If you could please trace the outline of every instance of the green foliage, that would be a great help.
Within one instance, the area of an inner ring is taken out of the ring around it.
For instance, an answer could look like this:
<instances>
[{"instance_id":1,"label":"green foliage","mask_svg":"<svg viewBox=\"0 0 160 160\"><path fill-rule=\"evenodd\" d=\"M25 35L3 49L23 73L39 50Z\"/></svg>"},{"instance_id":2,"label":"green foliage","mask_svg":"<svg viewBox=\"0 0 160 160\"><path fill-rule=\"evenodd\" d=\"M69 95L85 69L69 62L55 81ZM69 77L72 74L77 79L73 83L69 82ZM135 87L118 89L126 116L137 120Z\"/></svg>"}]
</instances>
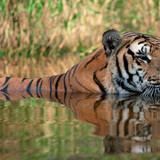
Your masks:
<instances>
[{"instance_id":1,"label":"green foliage","mask_svg":"<svg viewBox=\"0 0 160 160\"><path fill-rule=\"evenodd\" d=\"M0 51L0 57L2 57L6 54L5 53L4 51Z\"/></svg>"},{"instance_id":2,"label":"green foliage","mask_svg":"<svg viewBox=\"0 0 160 160\"><path fill-rule=\"evenodd\" d=\"M0 17L1 15L0 24L1 29L0 48L0 57L4 57L4 53L11 55L7 56L13 59L17 56L32 57L38 59L41 57L55 58L64 54L71 53L80 53L93 46L96 46L97 43L101 43L101 36L105 30L112 28L119 30L120 32L129 31L134 31L152 34L159 34L160 14L159 8L160 0L154 0L149 1L141 0L136 1L130 0L126 1L120 0L110 0L106 1L100 0L88 0L90 1L82 0L41 0L37 1L33 0L24 1L18 0L0 0Z\"/></svg>"}]
</instances>

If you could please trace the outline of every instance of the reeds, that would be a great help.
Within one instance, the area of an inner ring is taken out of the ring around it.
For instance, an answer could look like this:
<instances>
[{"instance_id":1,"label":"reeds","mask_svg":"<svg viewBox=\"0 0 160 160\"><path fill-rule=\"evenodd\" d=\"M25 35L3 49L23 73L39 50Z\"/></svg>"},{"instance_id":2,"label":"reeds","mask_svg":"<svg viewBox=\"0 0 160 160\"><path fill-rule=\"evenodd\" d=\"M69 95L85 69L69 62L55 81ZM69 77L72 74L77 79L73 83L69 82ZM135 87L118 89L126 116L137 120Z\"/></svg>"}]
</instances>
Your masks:
<instances>
[{"instance_id":1,"label":"reeds","mask_svg":"<svg viewBox=\"0 0 160 160\"><path fill-rule=\"evenodd\" d=\"M92 1L88 1L84 2L81 0L70 1L64 0L44 0L46 1L38 0L37 1L31 0L22 2L14 0L3 0L1 6L3 6L1 10L0 35L0 47L6 51L10 57L17 55L22 55L26 57L33 56L35 57L44 56L46 57L55 55L58 56L70 52L75 52L79 51L81 52L95 44L101 40L101 35L104 29L101 25L102 16L98 10L100 6L96 6ZM0 53L3 55L3 52Z\"/></svg>"},{"instance_id":2,"label":"reeds","mask_svg":"<svg viewBox=\"0 0 160 160\"><path fill-rule=\"evenodd\" d=\"M125 31L133 31L159 34L160 22L160 0L140 0L136 1L132 0L125 1L121 0L105 0L107 1L99 0L30 0L26 1L20 0L1 0L0 5L0 57L4 58L9 63L16 60L16 57L33 58L37 60L41 60L45 59L55 61L57 57L71 53L86 53L87 49L91 52L96 49L101 42L101 38L104 31L110 28L114 28L122 32Z\"/></svg>"}]
</instances>

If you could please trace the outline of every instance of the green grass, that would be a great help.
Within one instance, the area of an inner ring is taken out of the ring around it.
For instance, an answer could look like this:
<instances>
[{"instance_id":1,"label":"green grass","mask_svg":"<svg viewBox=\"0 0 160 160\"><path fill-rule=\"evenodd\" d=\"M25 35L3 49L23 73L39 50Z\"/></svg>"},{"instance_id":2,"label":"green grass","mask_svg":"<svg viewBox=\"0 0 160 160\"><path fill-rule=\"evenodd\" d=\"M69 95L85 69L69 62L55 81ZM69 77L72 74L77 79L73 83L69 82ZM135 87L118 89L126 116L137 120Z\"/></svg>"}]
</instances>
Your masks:
<instances>
[{"instance_id":1,"label":"green grass","mask_svg":"<svg viewBox=\"0 0 160 160\"><path fill-rule=\"evenodd\" d=\"M110 28L114 28L122 32L127 31L134 31L153 34L154 33L159 34L160 14L159 10L160 0L153 0L149 1L141 0L136 1L132 0L125 1L121 0L114 0L116 1L109 0L105 1L101 0L63 0L37 0L39 1L31 0L26 1L14 0L1 0L0 5L0 29L1 27L0 36L0 57L6 56L10 59L14 60L16 56L23 56L24 58L33 57L36 59L43 57L49 58L55 58L68 53L79 53L86 52L87 49L92 47L96 48L101 42L101 38L104 31Z\"/></svg>"}]
</instances>

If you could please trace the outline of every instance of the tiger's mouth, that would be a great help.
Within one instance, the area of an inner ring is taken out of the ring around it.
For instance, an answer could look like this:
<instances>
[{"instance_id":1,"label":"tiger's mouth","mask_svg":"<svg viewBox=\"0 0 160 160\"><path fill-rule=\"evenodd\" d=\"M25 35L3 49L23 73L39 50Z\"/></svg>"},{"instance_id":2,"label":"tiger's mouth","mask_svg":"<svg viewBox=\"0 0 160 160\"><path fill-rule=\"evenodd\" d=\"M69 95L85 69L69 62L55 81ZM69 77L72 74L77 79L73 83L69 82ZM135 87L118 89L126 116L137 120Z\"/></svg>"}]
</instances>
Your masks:
<instances>
[{"instance_id":1,"label":"tiger's mouth","mask_svg":"<svg viewBox=\"0 0 160 160\"><path fill-rule=\"evenodd\" d=\"M144 96L159 97L160 97L160 83L149 83L143 90L141 94L139 95Z\"/></svg>"}]
</instances>

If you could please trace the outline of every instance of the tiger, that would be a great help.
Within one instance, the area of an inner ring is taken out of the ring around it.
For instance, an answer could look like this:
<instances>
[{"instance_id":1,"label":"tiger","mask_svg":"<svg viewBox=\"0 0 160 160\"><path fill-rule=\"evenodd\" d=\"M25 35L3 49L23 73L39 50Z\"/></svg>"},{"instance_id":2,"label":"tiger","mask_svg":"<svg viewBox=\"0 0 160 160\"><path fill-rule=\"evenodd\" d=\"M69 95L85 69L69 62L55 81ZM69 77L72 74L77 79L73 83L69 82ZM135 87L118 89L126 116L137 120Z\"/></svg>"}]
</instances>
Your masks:
<instances>
[{"instance_id":1,"label":"tiger","mask_svg":"<svg viewBox=\"0 0 160 160\"><path fill-rule=\"evenodd\" d=\"M66 73L55 75L49 77L39 78L28 78L8 77L4 77L0 78L0 92L3 92L7 99L9 91L21 91L22 97L25 92L30 96L42 97L42 92L50 90L50 96L55 95L56 98L59 99L59 93L63 92L65 100L67 92L78 93L99 93L103 95L110 94L124 95L128 95L153 96L151 97L159 96L160 90L160 38L158 37L146 34L131 32L126 32L122 34L115 29L111 29L104 32L102 36L102 46L79 63L70 68Z\"/></svg>"}]
</instances>

